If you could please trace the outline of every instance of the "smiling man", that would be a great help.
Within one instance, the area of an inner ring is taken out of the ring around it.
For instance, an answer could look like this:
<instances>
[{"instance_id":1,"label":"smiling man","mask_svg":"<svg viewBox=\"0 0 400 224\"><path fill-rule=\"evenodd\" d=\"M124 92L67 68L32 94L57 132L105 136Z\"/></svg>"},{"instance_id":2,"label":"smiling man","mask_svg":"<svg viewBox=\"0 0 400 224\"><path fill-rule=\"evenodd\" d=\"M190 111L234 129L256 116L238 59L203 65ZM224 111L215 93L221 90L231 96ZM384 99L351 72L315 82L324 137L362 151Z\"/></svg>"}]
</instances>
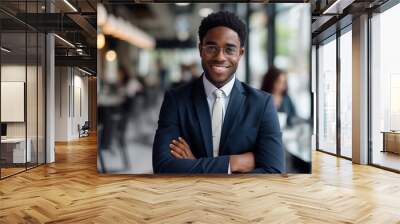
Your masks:
<instances>
[{"instance_id":1,"label":"smiling man","mask_svg":"<svg viewBox=\"0 0 400 224\"><path fill-rule=\"evenodd\" d=\"M236 79L235 74L240 60L245 50L244 45L247 34L246 25L232 13L227 12L214 13L203 19L199 28L199 50L204 73L199 79L178 88L166 92L160 112L158 124L153 147L153 169L155 173L280 173L284 172L284 154L282 146L282 136L272 96L267 93L255 89Z\"/></svg>"}]
</instances>

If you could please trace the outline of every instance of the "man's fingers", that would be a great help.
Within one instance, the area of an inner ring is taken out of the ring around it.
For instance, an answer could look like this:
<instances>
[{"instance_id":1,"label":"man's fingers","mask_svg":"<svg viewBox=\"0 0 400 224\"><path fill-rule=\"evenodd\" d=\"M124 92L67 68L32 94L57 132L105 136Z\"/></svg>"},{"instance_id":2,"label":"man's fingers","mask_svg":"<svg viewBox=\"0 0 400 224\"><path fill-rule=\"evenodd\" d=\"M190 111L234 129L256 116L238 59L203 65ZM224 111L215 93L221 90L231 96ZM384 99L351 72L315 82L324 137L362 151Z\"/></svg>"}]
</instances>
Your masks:
<instances>
[{"instance_id":1,"label":"man's fingers","mask_svg":"<svg viewBox=\"0 0 400 224\"><path fill-rule=\"evenodd\" d=\"M184 158L182 156L173 150L171 150L171 154L175 157L180 159Z\"/></svg>"},{"instance_id":2,"label":"man's fingers","mask_svg":"<svg viewBox=\"0 0 400 224\"><path fill-rule=\"evenodd\" d=\"M177 158L194 159L195 159L188 144L187 143L183 138L179 137L178 138L177 140L173 139L171 144L169 145L172 151L179 155L180 157Z\"/></svg>"},{"instance_id":3,"label":"man's fingers","mask_svg":"<svg viewBox=\"0 0 400 224\"><path fill-rule=\"evenodd\" d=\"M178 137L179 142L185 146L186 152L189 158L194 159L196 159L193 154L188 143L181 137Z\"/></svg>"},{"instance_id":4,"label":"man's fingers","mask_svg":"<svg viewBox=\"0 0 400 224\"><path fill-rule=\"evenodd\" d=\"M184 150L188 149L182 142L175 140L171 141L173 142L173 144Z\"/></svg>"},{"instance_id":5,"label":"man's fingers","mask_svg":"<svg viewBox=\"0 0 400 224\"><path fill-rule=\"evenodd\" d=\"M172 143L175 147L177 147L182 150L185 156L187 157L189 156L189 152L186 150L188 150L185 146L185 145L175 140L173 140Z\"/></svg>"},{"instance_id":6,"label":"man's fingers","mask_svg":"<svg viewBox=\"0 0 400 224\"><path fill-rule=\"evenodd\" d=\"M186 154L184 150L177 146L173 144L168 145L170 146L170 148L181 156L184 157L186 157Z\"/></svg>"},{"instance_id":7,"label":"man's fingers","mask_svg":"<svg viewBox=\"0 0 400 224\"><path fill-rule=\"evenodd\" d=\"M182 144L186 146L186 148L190 149L190 148L186 141L181 137L178 138L178 139Z\"/></svg>"}]
</instances>

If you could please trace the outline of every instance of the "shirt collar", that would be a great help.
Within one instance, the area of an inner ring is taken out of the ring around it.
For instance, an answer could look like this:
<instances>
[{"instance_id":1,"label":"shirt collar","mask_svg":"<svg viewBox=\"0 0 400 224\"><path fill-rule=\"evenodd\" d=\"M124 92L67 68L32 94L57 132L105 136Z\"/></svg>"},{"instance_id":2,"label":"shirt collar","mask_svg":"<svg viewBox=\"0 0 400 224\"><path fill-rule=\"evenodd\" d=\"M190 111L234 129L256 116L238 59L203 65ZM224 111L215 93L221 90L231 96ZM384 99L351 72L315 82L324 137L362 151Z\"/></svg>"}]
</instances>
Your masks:
<instances>
[{"instance_id":1,"label":"shirt collar","mask_svg":"<svg viewBox=\"0 0 400 224\"><path fill-rule=\"evenodd\" d=\"M203 74L203 83L205 91L207 97L209 97L213 96L213 92L218 88L213 85L206 77L204 73ZM229 97L230 94L234 85L236 77L235 78L235 73L230 81L220 88L224 93L226 97Z\"/></svg>"}]
</instances>

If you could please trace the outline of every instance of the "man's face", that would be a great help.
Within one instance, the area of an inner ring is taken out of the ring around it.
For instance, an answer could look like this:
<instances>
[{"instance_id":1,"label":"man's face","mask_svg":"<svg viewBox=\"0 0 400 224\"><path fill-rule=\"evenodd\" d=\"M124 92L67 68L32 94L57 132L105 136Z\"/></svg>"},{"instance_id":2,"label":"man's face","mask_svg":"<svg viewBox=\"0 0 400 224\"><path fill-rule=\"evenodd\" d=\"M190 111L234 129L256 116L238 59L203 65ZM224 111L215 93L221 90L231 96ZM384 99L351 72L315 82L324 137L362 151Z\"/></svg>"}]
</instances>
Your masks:
<instances>
[{"instance_id":1,"label":"man's face","mask_svg":"<svg viewBox=\"0 0 400 224\"><path fill-rule=\"evenodd\" d=\"M206 76L209 81L213 83L216 87L220 88L221 87L231 80L232 76L236 72L239 61L244 52L244 48L240 46L240 39L237 33L233 30L229 28L223 26L219 26L211 29L207 32L202 41L199 45L199 49L203 68Z\"/></svg>"}]
</instances>

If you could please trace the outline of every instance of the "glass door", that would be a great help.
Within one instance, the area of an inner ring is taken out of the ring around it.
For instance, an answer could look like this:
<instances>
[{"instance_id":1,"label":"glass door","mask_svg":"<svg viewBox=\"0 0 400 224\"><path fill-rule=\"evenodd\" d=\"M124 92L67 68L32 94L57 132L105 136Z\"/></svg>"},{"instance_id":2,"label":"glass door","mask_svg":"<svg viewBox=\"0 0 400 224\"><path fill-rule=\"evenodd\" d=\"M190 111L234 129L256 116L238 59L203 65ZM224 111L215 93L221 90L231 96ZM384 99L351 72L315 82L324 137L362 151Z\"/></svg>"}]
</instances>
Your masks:
<instances>
[{"instance_id":1,"label":"glass door","mask_svg":"<svg viewBox=\"0 0 400 224\"><path fill-rule=\"evenodd\" d=\"M336 36L334 35L325 42L319 45L317 52L318 56L317 62L318 64L318 120L318 129L317 138L318 144L317 146L319 150L334 154L336 154L337 145L336 136L337 129L336 120L336 98L337 94L336 87L336 79L337 75L336 68Z\"/></svg>"}]
</instances>

